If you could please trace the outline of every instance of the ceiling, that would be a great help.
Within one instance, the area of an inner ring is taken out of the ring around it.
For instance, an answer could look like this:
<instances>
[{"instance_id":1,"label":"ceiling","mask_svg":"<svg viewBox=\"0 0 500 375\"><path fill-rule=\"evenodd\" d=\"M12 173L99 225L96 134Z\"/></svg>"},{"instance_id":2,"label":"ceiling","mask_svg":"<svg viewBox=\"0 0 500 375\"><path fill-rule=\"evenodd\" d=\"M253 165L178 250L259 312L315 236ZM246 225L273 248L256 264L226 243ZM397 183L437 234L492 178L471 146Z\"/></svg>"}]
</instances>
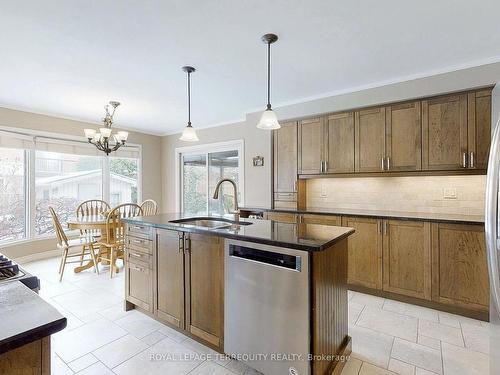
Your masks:
<instances>
[{"instance_id":1,"label":"ceiling","mask_svg":"<svg viewBox=\"0 0 500 375\"><path fill-rule=\"evenodd\" d=\"M186 122L186 78L180 67L190 64L198 69L192 76L192 125L199 128L243 120L248 112L264 109L266 101L266 48L259 38L266 32L278 33L280 39L273 47L273 76L272 103L277 106L383 84L499 61L500 53L499 1L441 0L421 0L417 2L354 0L248 0L188 1L74 0L24 1L2 0L0 7L0 106L95 122L103 116L103 105L111 99L123 102L115 117L117 126L155 134L168 134L181 131Z\"/></svg>"}]
</instances>

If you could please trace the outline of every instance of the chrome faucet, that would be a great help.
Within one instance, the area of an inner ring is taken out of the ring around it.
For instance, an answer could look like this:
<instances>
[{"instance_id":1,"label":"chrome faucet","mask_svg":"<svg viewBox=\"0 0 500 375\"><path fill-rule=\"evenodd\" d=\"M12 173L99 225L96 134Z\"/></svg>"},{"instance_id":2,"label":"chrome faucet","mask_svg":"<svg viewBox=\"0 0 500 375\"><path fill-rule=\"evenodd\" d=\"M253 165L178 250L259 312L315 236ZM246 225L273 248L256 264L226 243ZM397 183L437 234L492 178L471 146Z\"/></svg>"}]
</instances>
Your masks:
<instances>
[{"instance_id":1,"label":"chrome faucet","mask_svg":"<svg viewBox=\"0 0 500 375\"><path fill-rule=\"evenodd\" d=\"M238 197L237 186L234 180L228 178L224 178L219 181L216 186L214 192L213 199L218 199L220 187L223 182L229 182L232 184L234 192L234 210L232 213L237 215L239 214Z\"/></svg>"}]
</instances>

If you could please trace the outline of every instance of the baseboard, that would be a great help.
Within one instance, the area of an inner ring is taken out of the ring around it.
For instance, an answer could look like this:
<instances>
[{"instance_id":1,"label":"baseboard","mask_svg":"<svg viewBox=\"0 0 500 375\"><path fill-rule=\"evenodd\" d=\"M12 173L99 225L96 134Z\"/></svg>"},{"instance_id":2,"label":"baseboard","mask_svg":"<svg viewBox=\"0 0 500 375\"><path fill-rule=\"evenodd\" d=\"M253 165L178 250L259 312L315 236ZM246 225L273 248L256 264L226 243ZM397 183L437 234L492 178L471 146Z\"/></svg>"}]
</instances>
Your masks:
<instances>
[{"instance_id":1,"label":"baseboard","mask_svg":"<svg viewBox=\"0 0 500 375\"><path fill-rule=\"evenodd\" d=\"M27 263L39 260L47 259L57 257L61 255L61 251L57 249L56 250L52 250L30 254L25 256L13 258L16 262L20 264Z\"/></svg>"}]
</instances>

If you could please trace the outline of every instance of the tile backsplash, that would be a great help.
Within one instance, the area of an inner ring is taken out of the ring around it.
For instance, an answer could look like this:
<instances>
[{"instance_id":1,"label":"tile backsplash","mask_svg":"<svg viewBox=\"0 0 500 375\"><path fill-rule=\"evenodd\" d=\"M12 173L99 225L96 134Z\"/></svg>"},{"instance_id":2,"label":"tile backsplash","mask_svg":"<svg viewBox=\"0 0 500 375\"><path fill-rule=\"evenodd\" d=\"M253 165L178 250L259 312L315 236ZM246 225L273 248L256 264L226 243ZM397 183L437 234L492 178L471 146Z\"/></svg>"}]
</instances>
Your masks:
<instances>
[{"instance_id":1,"label":"tile backsplash","mask_svg":"<svg viewBox=\"0 0 500 375\"><path fill-rule=\"evenodd\" d=\"M307 180L307 207L311 208L316 207L338 209L354 209L404 211L423 213L437 213L475 215L484 215L485 188L486 176L482 175L474 176L433 176L399 177L339 178L327 178Z\"/></svg>"}]
</instances>

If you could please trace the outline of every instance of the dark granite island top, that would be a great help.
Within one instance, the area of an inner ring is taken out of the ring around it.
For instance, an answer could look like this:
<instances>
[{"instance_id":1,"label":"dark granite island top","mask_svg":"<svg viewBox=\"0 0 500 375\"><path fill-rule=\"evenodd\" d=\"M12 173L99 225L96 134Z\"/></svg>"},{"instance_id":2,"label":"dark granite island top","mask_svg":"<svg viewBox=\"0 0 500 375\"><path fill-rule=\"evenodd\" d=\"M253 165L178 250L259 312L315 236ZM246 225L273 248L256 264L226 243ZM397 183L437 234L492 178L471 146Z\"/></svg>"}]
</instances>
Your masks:
<instances>
[{"instance_id":1,"label":"dark granite island top","mask_svg":"<svg viewBox=\"0 0 500 375\"><path fill-rule=\"evenodd\" d=\"M212 215L208 216L177 213L164 214L140 217L126 218L122 220L131 225L150 226L156 228L168 229L178 231L217 235L221 237L245 241L308 251L322 251L355 232L353 228L300 223L296 224L284 223L267 220L241 218L237 219L236 215L226 215L222 216ZM208 218L220 218L228 220L239 220L240 225L234 225L228 228L206 228L180 223L171 222L173 221L188 218Z\"/></svg>"},{"instance_id":2,"label":"dark granite island top","mask_svg":"<svg viewBox=\"0 0 500 375\"><path fill-rule=\"evenodd\" d=\"M0 333L0 354L19 347L48 336L65 328L67 323L66 318L56 309L30 289L17 280L0 285L0 320L1 324Z\"/></svg>"}]
</instances>

